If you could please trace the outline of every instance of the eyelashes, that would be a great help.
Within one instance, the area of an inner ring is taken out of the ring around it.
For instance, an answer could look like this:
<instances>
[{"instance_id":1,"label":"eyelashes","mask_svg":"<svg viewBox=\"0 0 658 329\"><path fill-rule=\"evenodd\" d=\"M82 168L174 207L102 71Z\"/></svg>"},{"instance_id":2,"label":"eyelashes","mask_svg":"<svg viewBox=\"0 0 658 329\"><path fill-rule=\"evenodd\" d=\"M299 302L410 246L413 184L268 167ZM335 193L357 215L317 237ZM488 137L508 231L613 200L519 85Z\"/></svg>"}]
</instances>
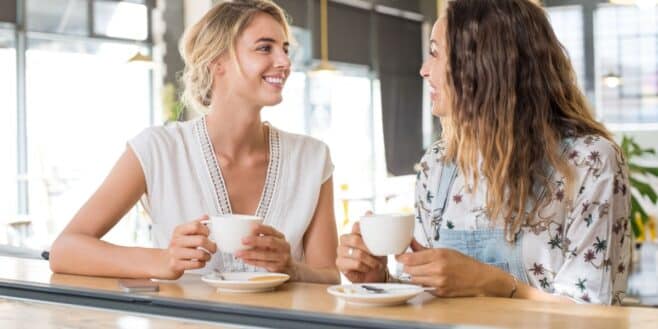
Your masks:
<instances>
[{"instance_id":1,"label":"eyelashes","mask_svg":"<svg viewBox=\"0 0 658 329\"><path fill-rule=\"evenodd\" d=\"M255 50L266 53L270 53L272 50L272 46L268 45L263 46L259 47ZM287 48L283 48L284 53L287 55L289 54L289 49Z\"/></svg>"},{"instance_id":2,"label":"eyelashes","mask_svg":"<svg viewBox=\"0 0 658 329\"><path fill-rule=\"evenodd\" d=\"M267 45L266 46L262 46L257 48L258 51L265 52L269 53L271 50L271 46Z\"/></svg>"}]
</instances>

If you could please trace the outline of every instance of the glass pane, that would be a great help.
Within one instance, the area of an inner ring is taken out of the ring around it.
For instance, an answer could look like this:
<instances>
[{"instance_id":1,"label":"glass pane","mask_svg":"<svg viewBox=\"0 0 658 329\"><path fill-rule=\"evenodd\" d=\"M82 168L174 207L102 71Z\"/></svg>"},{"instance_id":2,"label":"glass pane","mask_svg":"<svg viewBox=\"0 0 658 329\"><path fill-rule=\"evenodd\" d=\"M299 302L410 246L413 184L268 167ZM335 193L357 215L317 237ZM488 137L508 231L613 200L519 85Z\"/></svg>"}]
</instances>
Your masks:
<instances>
[{"instance_id":1,"label":"glass pane","mask_svg":"<svg viewBox=\"0 0 658 329\"><path fill-rule=\"evenodd\" d=\"M357 219L367 210L373 210L375 196L374 185L374 158L372 124L371 91L372 85L367 68L353 65L341 65L340 75L317 75L309 77L308 110L306 121L308 134L323 141L329 145L333 162L335 167L333 178L336 200L335 210L339 232L351 226L349 220Z\"/></svg>"},{"instance_id":2,"label":"glass pane","mask_svg":"<svg viewBox=\"0 0 658 329\"><path fill-rule=\"evenodd\" d=\"M146 40L148 36L148 21L147 17L148 11L146 6L134 3L126 2L118 2L96 1L94 8L94 30L96 34L112 37L140 40Z\"/></svg>"},{"instance_id":3,"label":"glass pane","mask_svg":"<svg viewBox=\"0 0 658 329\"><path fill-rule=\"evenodd\" d=\"M17 182L16 177L17 169L16 165L17 161L16 116L16 66L15 35L13 30L0 30L0 73L0 109L3 109L3 118L0 122L0 153L3 159L0 163L0 204L0 226L9 219L16 217L17 205ZM0 233L0 243L6 243L6 234Z\"/></svg>"},{"instance_id":4,"label":"glass pane","mask_svg":"<svg viewBox=\"0 0 658 329\"><path fill-rule=\"evenodd\" d=\"M27 8L27 29L30 31L36 31L54 33L82 35L87 35L87 1L83 0L26 0Z\"/></svg>"},{"instance_id":5,"label":"glass pane","mask_svg":"<svg viewBox=\"0 0 658 329\"><path fill-rule=\"evenodd\" d=\"M550 19L553 28L560 42L566 49L571 61L577 76L579 86L584 90L585 68L584 49L583 26L583 17L582 6L572 6L550 7L546 9Z\"/></svg>"},{"instance_id":6,"label":"glass pane","mask_svg":"<svg viewBox=\"0 0 658 329\"><path fill-rule=\"evenodd\" d=\"M594 29L595 39L597 102L600 117L607 123L620 124L645 124L658 123L658 28L658 8L648 9L641 9L635 6L622 6L600 5L595 12L595 25Z\"/></svg>"},{"instance_id":7,"label":"glass pane","mask_svg":"<svg viewBox=\"0 0 658 329\"><path fill-rule=\"evenodd\" d=\"M128 64L125 60L139 50L137 46L95 41L64 42L29 38L27 56L27 95L29 171L30 215L36 222L35 226L44 228L43 243L49 243L101 183L117 159L126 150L126 141L149 125L151 88L150 71L144 67ZM105 238L115 243L134 244L137 236L135 230L143 221L137 221L137 211L132 211Z\"/></svg>"},{"instance_id":8,"label":"glass pane","mask_svg":"<svg viewBox=\"0 0 658 329\"><path fill-rule=\"evenodd\" d=\"M348 218L353 220L358 218L368 210L373 209L374 199L374 168L373 141L371 109L371 80L366 73L351 72L343 70L341 75L334 77L330 83L330 109L314 104L311 129L329 145L335 167L333 179L337 199L349 201ZM345 222L343 212L337 212L337 218L343 218L338 227L340 231L351 228L351 224Z\"/></svg>"}]
</instances>

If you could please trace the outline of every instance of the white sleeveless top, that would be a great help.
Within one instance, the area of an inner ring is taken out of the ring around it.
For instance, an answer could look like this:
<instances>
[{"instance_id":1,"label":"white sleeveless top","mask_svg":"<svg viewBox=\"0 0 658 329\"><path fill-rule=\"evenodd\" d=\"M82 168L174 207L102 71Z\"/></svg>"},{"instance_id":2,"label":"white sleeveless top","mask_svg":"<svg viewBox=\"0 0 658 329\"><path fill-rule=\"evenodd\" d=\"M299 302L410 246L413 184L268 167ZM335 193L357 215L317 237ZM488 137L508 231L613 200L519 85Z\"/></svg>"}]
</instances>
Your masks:
<instances>
[{"instance_id":1,"label":"white sleeveless top","mask_svg":"<svg viewBox=\"0 0 658 329\"><path fill-rule=\"evenodd\" d=\"M176 226L198 218L205 214L212 216L232 212L225 184L207 130L205 116L191 121L173 123L168 125L148 128L128 142L140 162L146 181L146 192L141 201L152 220L152 234L155 248L167 248ZM300 262L303 257L303 237L313 217L319 198L321 185L332 176L333 168L328 146L324 143L311 137L287 133L270 126L269 133L270 155L266 180L256 214L264 218L264 224L272 226L284 234L290 245L293 259ZM258 271L263 270L245 264L231 254L218 251L199 273L206 273L216 269L223 271Z\"/></svg>"}]
</instances>

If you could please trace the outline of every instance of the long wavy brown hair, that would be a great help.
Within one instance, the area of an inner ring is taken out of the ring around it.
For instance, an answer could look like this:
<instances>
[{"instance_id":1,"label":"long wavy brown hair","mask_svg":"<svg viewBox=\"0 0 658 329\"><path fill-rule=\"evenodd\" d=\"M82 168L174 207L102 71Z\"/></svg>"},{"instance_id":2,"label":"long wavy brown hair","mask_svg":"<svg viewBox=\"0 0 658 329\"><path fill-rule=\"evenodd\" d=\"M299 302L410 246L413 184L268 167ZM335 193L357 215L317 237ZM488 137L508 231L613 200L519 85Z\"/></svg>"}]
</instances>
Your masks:
<instances>
[{"instance_id":1,"label":"long wavy brown hair","mask_svg":"<svg viewBox=\"0 0 658 329\"><path fill-rule=\"evenodd\" d=\"M485 176L487 187L487 212L491 220L503 217L508 240L512 241L525 220L537 212L538 203L533 192L533 184L548 184L546 163L565 177L568 201L573 197L573 175L560 151L563 138L597 134L612 141L611 135L602 124L595 120L583 94L578 88L574 71L565 50L558 40L542 8L528 0L454 0L447 7L448 86L451 108L448 115L442 119L447 160L455 162L475 190L480 176ZM534 202L533 210L526 212L526 202Z\"/></svg>"}]
</instances>

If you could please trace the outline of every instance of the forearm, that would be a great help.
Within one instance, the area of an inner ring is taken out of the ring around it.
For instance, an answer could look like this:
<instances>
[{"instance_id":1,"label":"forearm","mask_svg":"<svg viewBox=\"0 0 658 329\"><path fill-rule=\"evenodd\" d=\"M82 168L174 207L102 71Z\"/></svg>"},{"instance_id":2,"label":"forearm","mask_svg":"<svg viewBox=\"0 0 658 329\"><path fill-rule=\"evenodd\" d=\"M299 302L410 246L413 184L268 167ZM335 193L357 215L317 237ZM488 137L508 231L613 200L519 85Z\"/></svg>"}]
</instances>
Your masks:
<instances>
[{"instance_id":1,"label":"forearm","mask_svg":"<svg viewBox=\"0 0 658 329\"><path fill-rule=\"evenodd\" d=\"M539 289L530 286L526 284L520 284L517 293L515 294L515 298L519 298L532 300L539 301L551 302L570 303L574 303L574 301L566 297L547 293Z\"/></svg>"},{"instance_id":2,"label":"forearm","mask_svg":"<svg viewBox=\"0 0 658 329\"><path fill-rule=\"evenodd\" d=\"M487 265L487 270L483 271L488 276L488 280L483 280L484 284L482 289L483 295L491 297L500 297L525 299L539 301L550 302L573 303L571 299L561 296L550 294L515 279L508 273L492 266Z\"/></svg>"},{"instance_id":3,"label":"forearm","mask_svg":"<svg viewBox=\"0 0 658 329\"><path fill-rule=\"evenodd\" d=\"M294 262L292 268L293 268L291 277L293 281L296 281L312 283L335 284L340 283L340 275L338 270L335 266L327 267L313 267L307 264L300 262Z\"/></svg>"},{"instance_id":4,"label":"forearm","mask_svg":"<svg viewBox=\"0 0 658 329\"><path fill-rule=\"evenodd\" d=\"M159 277L166 264L163 264L166 258L163 250L159 249L117 246L90 236L79 234L62 234L53 245L50 255L50 267L54 272L72 274L96 276L132 278L150 278Z\"/></svg>"}]
</instances>

